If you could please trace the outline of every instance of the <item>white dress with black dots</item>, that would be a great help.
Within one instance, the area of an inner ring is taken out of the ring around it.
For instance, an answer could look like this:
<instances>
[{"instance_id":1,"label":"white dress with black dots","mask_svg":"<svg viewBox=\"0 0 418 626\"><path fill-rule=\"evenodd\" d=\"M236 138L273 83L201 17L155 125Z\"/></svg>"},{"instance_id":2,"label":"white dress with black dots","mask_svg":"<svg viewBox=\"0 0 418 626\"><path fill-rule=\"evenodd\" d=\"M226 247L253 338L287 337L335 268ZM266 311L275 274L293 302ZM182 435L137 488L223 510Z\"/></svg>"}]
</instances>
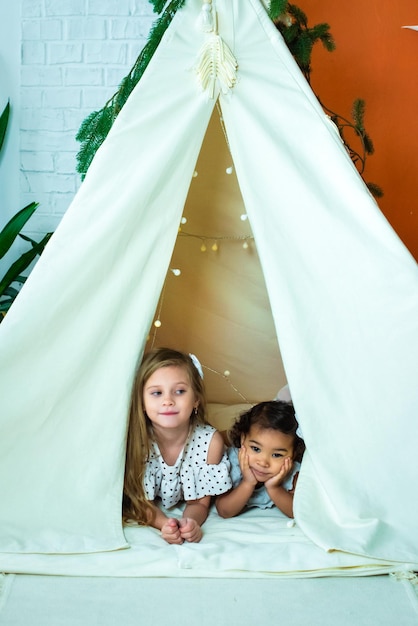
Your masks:
<instances>
[{"instance_id":1,"label":"white dress with black dots","mask_svg":"<svg viewBox=\"0 0 418 626\"><path fill-rule=\"evenodd\" d=\"M216 430L208 425L196 425L174 465L170 466L164 460L156 442L154 442L146 468L144 480L144 486L147 499L153 501L159 497L164 508L169 509L181 501L188 501L198 499L208 495L214 496L227 492L232 486L229 471L230 464L225 452L219 464L207 464L208 449L213 436Z\"/></svg>"}]
</instances>

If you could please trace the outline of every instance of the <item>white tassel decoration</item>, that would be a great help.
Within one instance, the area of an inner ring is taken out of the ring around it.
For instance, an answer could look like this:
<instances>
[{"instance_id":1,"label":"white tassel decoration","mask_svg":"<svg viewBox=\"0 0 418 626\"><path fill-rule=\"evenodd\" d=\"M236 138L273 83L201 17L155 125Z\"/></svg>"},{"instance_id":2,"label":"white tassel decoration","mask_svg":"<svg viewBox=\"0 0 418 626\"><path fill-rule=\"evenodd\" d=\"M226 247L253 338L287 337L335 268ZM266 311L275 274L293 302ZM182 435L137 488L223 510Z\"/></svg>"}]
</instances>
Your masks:
<instances>
[{"instance_id":1,"label":"white tassel decoration","mask_svg":"<svg viewBox=\"0 0 418 626\"><path fill-rule=\"evenodd\" d=\"M200 29L204 32L212 32L215 28L213 10L211 2L205 1L207 2L203 2L202 8L199 17L199 23Z\"/></svg>"},{"instance_id":2,"label":"white tassel decoration","mask_svg":"<svg viewBox=\"0 0 418 626\"><path fill-rule=\"evenodd\" d=\"M200 16L200 27L203 32L207 33L207 38L200 50L195 70L200 84L203 91L206 91L211 99L215 98L216 84L218 80L222 92L226 93L235 86L237 76L238 62L228 46L219 35L217 31L217 22L216 13L211 0L204 0Z\"/></svg>"}]
</instances>

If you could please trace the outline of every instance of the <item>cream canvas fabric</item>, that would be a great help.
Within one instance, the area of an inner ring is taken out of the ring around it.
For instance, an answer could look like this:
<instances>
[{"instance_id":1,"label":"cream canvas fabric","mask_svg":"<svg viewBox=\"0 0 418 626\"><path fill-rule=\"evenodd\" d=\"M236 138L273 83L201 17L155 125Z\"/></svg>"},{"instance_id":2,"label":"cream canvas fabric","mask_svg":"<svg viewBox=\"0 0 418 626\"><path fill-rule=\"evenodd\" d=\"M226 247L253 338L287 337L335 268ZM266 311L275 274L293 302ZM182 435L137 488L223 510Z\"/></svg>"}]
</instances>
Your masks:
<instances>
[{"instance_id":1,"label":"cream canvas fabric","mask_svg":"<svg viewBox=\"0 0 418 626\"><path fill-rule=\"evenodd\" d=\"M417 412L418 276L417 265L385 220L356 171L332 124L322 111L259 0L215 0L220 34L238 61L238 81L231 91L218 97L240 190L255 240L271 308L272 327L258 322L260 343L254 330L252 348L244 350L237 340L236 352L241 380L254 390L259 377L262 391L235 402L273 397L283 383L277 370L268 366L270 382L265 386L263 345L270 343L277 357L265 357L280 368L279 344L287 378L308 449L302 468L295 500L295 516L302 533L322 550L342 550L359 558L382 560L397 567L418 562L418 504L411 490L418 477L414 448ZM133 370L145 347L173 252L193 172L216 100L199 91L193 67L206 34L196 27L201 0L189 0L177 14L139 84L133 92L95 158L84 183L9 314L0 327L1 372L0 377L0 551L25 556L28 572L33 553L89 553L115 550L129 546L120 521L126 415ZM210 348L232 361L217 333L215 309L208 328L199 328L205 312L189 323L187 302L177 299L186 337L190 325L194 353L209 354ZM256 311L250 279L242 301ZM172 334L170 341L175 347L190 349L183 335ZM302 550L292 570L304 570ZM222 302L223 316L228 319L228 299ZM234 302L233 280L226 295ZM278 335L268 342L273 327ZM214 394L212 402L225 401Z\"/></svg>"}]
</instances>

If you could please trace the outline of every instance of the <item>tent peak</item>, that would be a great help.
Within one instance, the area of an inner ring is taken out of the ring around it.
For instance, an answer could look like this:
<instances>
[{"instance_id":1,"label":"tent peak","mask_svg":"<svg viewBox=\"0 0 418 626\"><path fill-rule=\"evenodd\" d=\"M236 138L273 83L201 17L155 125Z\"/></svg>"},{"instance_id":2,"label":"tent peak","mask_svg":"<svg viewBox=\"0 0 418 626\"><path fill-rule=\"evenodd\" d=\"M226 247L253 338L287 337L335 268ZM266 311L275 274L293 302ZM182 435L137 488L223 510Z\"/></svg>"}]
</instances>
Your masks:
<instances>
[{"instance_id":1,"label":"tent peak","mask_svg":"<svg viewBox=\"0 0 418 626\"><path fill-rule=\"evenodd\" d=\"M199 83L203 91L207 92L210 98L213 99L216 93L216 84L219 82L222 93L226 94L236 85L237 75L238 63L234 55L228 46L218 33L218 26L217 13L212 3L212 0L203 0L198 22L202 31L207 34L206 38L199 52L197 64L195 68Z\"/></svg>"}]
</instances>

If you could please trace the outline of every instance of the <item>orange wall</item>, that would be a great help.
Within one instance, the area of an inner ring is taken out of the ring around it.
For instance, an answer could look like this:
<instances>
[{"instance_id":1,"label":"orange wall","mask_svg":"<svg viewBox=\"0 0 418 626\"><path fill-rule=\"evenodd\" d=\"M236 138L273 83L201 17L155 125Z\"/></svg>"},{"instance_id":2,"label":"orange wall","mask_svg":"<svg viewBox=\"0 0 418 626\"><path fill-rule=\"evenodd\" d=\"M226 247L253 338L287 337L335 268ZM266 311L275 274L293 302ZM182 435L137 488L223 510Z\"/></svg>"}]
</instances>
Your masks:
<instances>
[{"instance_id":1,"label":"orange wall","mask_svg":"<svg viewBox=\"0 0 418 626\"><path fill-rule=\"evenodd\" d=\"M353 0L349 3L343 3L336 0L293 0L295 4L305 12L310 26L322 22L328 22L337 47L334 52L327 52L320 43L315 46L312 59L311 85L325 106L345 117L350 117L352 102L359 97L366 101L365 127L373 142L376 152L367 159L364 178L382 187L385 196L377 201L381 209L413 255L418 259L418 209L417 204L418 178L418 32L400 27L418 24L418 0Z\"/></svg>"}]
</instances>

